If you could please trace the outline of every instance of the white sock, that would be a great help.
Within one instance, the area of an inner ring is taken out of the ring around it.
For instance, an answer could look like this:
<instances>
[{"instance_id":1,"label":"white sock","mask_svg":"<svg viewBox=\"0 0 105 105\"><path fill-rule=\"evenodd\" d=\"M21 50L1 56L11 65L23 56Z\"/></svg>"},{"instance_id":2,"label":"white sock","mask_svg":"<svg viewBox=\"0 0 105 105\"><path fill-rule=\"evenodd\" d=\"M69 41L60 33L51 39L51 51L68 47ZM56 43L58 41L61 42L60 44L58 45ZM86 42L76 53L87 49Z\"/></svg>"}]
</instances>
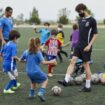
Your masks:
<instances>
[{"instance_id":1,"label":"white sock","mask_svg":"<svg viewBox=\"0 0 105 105\"><path fill-rule=\"evenodd\" d=\"M91 80L86 80L86 86L85 84L86 88L90 88L91 86Z\"/></svg>"},{"instance_id":2,"label":"white sock","mask_svg":"<svg viewBox=\"0 0 105 105\"><path fill-rule=\"evenodd\" d=\"M72 77L68 74L66 74L65 77L65 81L68 83L70 81L70 77Z\"/></svg>"}]
</instances>

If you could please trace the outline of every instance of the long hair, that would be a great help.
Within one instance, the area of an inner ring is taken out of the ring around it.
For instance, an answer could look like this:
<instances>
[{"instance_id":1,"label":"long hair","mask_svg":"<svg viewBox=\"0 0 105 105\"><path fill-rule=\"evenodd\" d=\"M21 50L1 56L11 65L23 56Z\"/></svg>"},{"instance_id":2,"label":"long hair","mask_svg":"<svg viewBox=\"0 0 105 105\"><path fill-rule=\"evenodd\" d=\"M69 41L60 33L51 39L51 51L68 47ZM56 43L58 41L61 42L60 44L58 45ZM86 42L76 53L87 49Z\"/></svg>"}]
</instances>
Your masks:
<instances>
[{"instance_id":1,"label":"long hair","mask_svg":"<svg viewBox=\"0 0 105 105\"><path fill-rule=\"evenodd\" d=\"M40 43L40 39L38 38L34 39L36 38L31 38L29 42L29 52L30 54L35 53L39 50Z\"/></svg>"}]
</instances>

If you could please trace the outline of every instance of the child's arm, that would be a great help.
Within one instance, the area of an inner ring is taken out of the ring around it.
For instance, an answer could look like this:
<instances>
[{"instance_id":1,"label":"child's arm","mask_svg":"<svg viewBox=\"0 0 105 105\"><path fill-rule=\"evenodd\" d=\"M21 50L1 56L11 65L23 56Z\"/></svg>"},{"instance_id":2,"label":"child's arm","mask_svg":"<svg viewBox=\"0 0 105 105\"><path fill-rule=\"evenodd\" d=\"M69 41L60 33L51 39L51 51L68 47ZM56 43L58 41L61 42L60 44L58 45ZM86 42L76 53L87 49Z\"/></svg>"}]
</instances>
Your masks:
<instances>
[{"instance_id":1,"label":"child's arm","mask_svg":"<svg viewBox=\"0 0 105 105\"><path fill-rule=\"evenodd\" d=\"M11 58L15 59L14 60L20 61L19 57L15 56Z\"/></svg>"},{"instance_id":2,"label":"child's arm","mask_svg":"<svg viewBox=\"0 0 105 105\"><path fill-rule=\"evenodd\" d=\"M25 50L19 60L19 61L24 63L25 62L26 62L27 55L28 51L26 49L26 52Z\"/></svg>"},{"instance_id":3,"label":"child's arm","mask_svg":"<svg viewBox=\"0 0 105 105\"><path fill-rule=\"evenodd\" d=\"M48 61L43 60L42 63L42 64L46 65L50 64L53 65L57 65L57 63L56 59Z\"/></svg>"}]
</instances>

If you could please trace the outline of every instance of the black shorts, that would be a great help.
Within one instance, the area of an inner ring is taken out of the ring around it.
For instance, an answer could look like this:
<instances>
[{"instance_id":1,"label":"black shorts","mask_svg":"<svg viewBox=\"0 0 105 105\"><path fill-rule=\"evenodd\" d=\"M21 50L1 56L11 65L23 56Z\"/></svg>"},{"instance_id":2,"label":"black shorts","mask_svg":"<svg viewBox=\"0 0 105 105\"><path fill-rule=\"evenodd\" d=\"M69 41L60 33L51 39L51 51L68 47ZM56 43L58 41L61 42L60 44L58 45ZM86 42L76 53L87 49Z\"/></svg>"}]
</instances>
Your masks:
<instances>
[{"instance_id":1,"label":"black shorts","mask_svg":"<svg viewBox=\"0 0 105 105\"><path fill-rule=\"evenodd\" d=\"M79 46L76 46L76 48L74 50L73 56L75 56L83 60L83 62L86 62L91 60L91 55L92 49L91 47L90 51L86 52L83 51L85 47L84 48Z\"/></svg>"}]
</instances>

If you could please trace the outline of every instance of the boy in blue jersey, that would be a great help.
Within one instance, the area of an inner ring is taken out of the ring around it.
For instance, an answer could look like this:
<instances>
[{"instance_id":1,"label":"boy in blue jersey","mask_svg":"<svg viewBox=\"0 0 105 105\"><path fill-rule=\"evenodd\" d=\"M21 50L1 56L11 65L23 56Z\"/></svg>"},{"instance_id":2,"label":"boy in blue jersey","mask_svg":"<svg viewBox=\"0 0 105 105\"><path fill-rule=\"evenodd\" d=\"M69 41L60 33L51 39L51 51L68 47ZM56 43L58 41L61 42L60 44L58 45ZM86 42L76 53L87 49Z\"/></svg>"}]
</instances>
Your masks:
<instances>
[{"instance_id":1,"label":"boy in blue jersey","mask_svg":"<svg viewBox=\"0 0 105 105\"><path fill-rule=\"evenodd\" d=\"M29 42L29 46L28 50L24 51L23 55L21 56L20 61L26 61L26 72L28 76L31 81L31 87L29 95L30 98L33 98L35 96L35 92L34 89L36 85L36 83L37 83L41 84L41 88L39 90L38 94L37 94L41 101L45 101L45 96L44 98L45 91L46 85L47 87L48 80L47 75L41 70L43 69L41 69L39 64L41 63L45 65L48 64L56 64L56 60L55 59L50 61L45 61L43 57L41 52L40 51L40 47L39 49L40 45L40 41L39 38L33 39L35 38L31 38Z\"/></svg>"},{"instance_id":2,"label":"boy in blue jersey","mask_svg":"<svg viewBox=\"0 0 105 105\"><path fill-rule=\"evenodd\" d=\"M16 55L17 53L17 49L16 44L17 40L20 36L20 33L14 30L12 30L9 35L9 39L10 41L2 47L1 51L1 55L3 58L3 71L9 76L10 80L6 86L3 92L3 93L7 93L5 94L10 93L14 93L16 92L12 90L16 90L20 85L20 83L17 83L16 77L17 79L18 73L16 67L16 60L20 60L19 59Z\"/></svg>"},{"instance_id":3,"label":"boy in blue jersey","mask_svg":"<svg viewBox=\"0 0 105 105\"><path fill-rule=\"evenodd\" d=\"M43 46L50 36L51 34L49 27L51 25L47 22L44 23L44 28L40 28L38 31L35 27L34 31L35 29L35 33L39 33L40 35L40 39L41 47L43 47ZM46 56L46 53L42 51L43 56Z\"/></svg>"},{"instance_id":4,"label":"boy in blue jersey","mask_svg":"<svg viewBox=\"0 0 105 105\"><path fill-rule=\"evenodd\" d=\"M40 39L41 45L45 44L45 43L49 37L50 36L50 32L49 28L50 24L47 22L44 23L44 28L42 28L38 30L35 28L35 33L39 33L40 35Z\"/></svg>"},{"instance_id":5,"label":"boy in blue jersey","mask_svg":"<svg viewBox=\"0 0 105 105\"><path fill-rule=\"evenodd\" d=\"M9 41L9 34L13 28L12 18L11 18L13 10L11 7L6 7L4 16L0 18L0 49L3 43L4 44Z\"/></svg>"}]
</instances>

